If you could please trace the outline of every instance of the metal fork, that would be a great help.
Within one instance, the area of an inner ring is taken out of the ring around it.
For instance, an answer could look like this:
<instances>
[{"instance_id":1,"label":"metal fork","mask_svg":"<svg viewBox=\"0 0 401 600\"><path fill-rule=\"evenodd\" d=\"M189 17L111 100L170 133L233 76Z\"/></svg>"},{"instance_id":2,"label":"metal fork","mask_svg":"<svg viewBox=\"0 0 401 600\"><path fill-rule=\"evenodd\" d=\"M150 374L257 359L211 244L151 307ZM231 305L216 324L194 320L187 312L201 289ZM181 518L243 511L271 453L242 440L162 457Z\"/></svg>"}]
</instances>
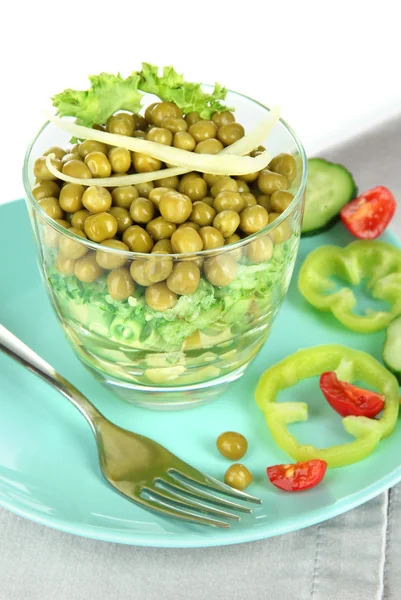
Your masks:
<instances>
[{"instance_id":1,"label":"metal fork","mask_svg":"<svg viewBox=\"0 0 401 600\"><path fill-rule=\"evenodd\" d=\"M227 495L236 499L256 503L262 503L260 499L242 491L236 490L212 477L205 475L177 457L155 441L117 426L104 417L85 396L37 354L0 324L0 349L57 389L63 395L84 415L91 427L96 439L101 469L107 481L124 496L143 507L169 517L173 517L187 522L217 527L227 527L231 526L223 519L232 519L239 520L239 516L230 511L252 513L251 509L241 504L218 496L215 492Z\"/></svg>"}]
</instances>

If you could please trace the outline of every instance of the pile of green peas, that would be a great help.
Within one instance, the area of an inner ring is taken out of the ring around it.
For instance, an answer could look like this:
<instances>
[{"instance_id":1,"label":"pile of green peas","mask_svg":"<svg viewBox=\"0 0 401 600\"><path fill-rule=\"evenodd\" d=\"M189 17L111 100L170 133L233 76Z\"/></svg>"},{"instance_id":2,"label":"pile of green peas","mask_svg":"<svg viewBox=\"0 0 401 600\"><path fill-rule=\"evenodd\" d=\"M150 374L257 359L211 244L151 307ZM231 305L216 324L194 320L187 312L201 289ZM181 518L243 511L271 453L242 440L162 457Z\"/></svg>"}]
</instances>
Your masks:
<instances>
[{"instance_id":1,"label":"pile of green peas","mask_svg":"<svg viewBox=\"0 0 401 600\"><path fill-rule=\"evenodd\" d=\"M35 185L31 191L43 211L60 225L80 237L100 244L96 252L67 236L48 234L47 244L58 249L56 267L60 273L74 276L82 282L93 282L106 272L109 295L122 302L134 293L136 283L145 287L145 301L152 309L165 310L174 306L181 294L194 294L203 275L213 286L223 287L235 280L242 249L229 251L204 259L173 261L169 255L191 253L222 248L259 231L275 220L292 202L293 196L288 190L296 174L296 162L291 154L280 154L272 159L267 169L245 175L240 178L191 172L181 176L160 178L153 182L109 188L90 184L90 179L162 170L166 165L159 160L144 154L87 139L67 150L52 146L34 164ZM110 117L106 124L95 128L122 135L141 138L197 153L215 154L244 136L245 131L232 112L214 113L210 120L202 119L198 113L192 112L184 116L179 106L169 102L156 102L147 107L144 115L121 112ZM289 227L284 221L278 228L246 245L244 252L249 260L256 263L266 261L272 256L273 244L285 241L290 235ZM69 176L88 180L88 186L58 180L46 167L46 156L53 153L52 162L56 169ZM102 251L101 245L111 249L165 256L131 261L124 255ZM260 147L250 154L254 157L265 149Z\"/></svg>"}]
</instances>

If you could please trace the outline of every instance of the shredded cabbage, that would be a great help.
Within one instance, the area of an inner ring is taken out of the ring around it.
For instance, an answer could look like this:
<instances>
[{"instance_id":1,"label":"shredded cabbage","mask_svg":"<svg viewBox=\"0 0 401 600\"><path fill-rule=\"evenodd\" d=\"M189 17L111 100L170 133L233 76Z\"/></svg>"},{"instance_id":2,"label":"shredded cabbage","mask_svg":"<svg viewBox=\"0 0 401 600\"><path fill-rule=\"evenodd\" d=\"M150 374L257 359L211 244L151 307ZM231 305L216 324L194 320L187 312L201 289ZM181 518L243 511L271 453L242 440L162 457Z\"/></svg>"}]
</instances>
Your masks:
<instances>
[{"instance_id":1,"label":"shredded cabbage","mask_svg":"<svg viewBox=\"0 0 401 600\"><path fill-rule=\"evenodd\" d=\"M255 158L248 157L203 154L199 154L147 140L115 134L86 127L61 119L53 115L49 115L49 120L62 129L78 138L98 141L116 147L122 147L135 152L142 153L168 163L178 166L207 173L225 175L231 173L235 175L242 175L263 169L270 160L270 155L266 152Z\"/></svg>"},{"instance_id":2,"label":"shredded cabbage","mask_svg":"<svg viewBox=\"0 0 401 600\"><path fill-rule=\"evenodd\" d=\"M278 121L280 116L280 107L273 107L268 114L252 131L230 146L226 147L217 155L200 155L159 144L152 142L110 134L87 128L83 128L91 136L84 139L97 139L97 141L106 141L97 134L118 137L128 149L127 141L140 142L161 148L164 152L168 150L175 150L186 155L192 155L197 164L188 168L175 167L161 170L117 177L86 179L76 178L63 174L52 165L50 154L46 160L46 166L54 176L66 182L84 185L98 185L114 187L137 184L156 180L161 178L181 175L191 170L203 172L210 172L201 168L197 157L221 158L221 155L234 155L238 158L252 151L264 141ZM67 123L51 114L48 119L65 130L67 125L70 132L72 127L79 127L71 123ZM262 161L263 167L254 165L246 172L253 172L265 167L271 158L265 151L258 159L264 157ZM232 171L221 174L229 175L237 174ZM239 160L257 160L247 157ZM168 159L169 164L175 160Z\"/></svg>"}]
</instances>

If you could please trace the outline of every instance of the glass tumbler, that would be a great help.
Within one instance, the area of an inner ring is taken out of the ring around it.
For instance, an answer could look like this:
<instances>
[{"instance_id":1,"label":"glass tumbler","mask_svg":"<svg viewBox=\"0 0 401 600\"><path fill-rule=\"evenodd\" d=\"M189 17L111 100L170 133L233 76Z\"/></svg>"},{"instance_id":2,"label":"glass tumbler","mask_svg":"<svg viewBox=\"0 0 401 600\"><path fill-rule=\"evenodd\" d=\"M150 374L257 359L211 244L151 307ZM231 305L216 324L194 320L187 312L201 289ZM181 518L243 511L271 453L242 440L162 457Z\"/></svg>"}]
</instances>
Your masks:
<instances>
[{"instance_id":1,"label":"glass tumbler","mask_svg":"<svg viewBox=\"0 0 401 600\"><path fill-rule=\"evenodd\" d=\"M79 359L95 377L124 400L150 408L167 409L194 406L221 394L230 383L241 377L265 342L288 289L298 249L307 171L306 155L300 141L285 122L280 120L264 144L270 154L289 153L296 158L297 174L290 190L294 195L292 202L281 214L274 214L267 226L260 231L224 247L190 254L144 254L113 249L79 237L48 216L31 193L34 183L33 164L50 146L69 147L69 136L51 124L44 125L28 149L24 163L23 176L27 205L36 242L39 267L51 302L63 331ZM227 105L235 107L236 120L248 131L264 118L269 109L254 100L230 91L227 96ZM165 282L174 271L178 284L177 294L168 289ZM118 289L131 291L128 298L118 300ZM194 278L199 282L195 292L190 286ZM256 174L247 178L250 186L256 178ZM109 292L112 285L116 291L113 297Z\"/></svg>"}]
</instances>

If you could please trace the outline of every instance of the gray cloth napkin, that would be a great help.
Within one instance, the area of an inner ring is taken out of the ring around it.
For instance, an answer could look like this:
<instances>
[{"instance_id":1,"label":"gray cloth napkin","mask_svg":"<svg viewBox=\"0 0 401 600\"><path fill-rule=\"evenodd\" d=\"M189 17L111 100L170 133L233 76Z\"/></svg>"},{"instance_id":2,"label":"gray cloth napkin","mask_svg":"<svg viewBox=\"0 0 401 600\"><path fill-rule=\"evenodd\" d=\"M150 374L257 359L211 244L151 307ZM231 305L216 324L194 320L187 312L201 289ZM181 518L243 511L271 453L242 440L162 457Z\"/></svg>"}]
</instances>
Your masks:
<instances>
[{"instance_id":1,"label":"gray cloth napkin","mask_svg":"<svg viewBox=\"0 0 401 600\"><path fill-rule=\"evenodd\" d=\"M225 547L197 549L158 549L127 546L94 541L59 532L25 520L0 509L0 600L258 600L397 600L401 586L401 487L397 486L366 504L334 519L294 533L262 541Z\"/></svg>"},{"instance_id":2,"label":"gray cloth napkin","mask_svg":"<svg viewBox=\"0 0 401 600\"><path fill-rule=\"evenodd\" d=\"M131 547L93 541L58 532L22 519L4 510L0 510L0 600L291 600L398 600L401 594L401 487L397 486L366 504L328 522L291 534L258 542L225 547L183 550L171 550ZM350 169L362 190L381 184L388 186L401 202L401 181L399 163L401 116L324 153L325 157L342 163ZM401 211L397 212L392 229L401 235Z\"/></svg>"}]
</instances>

